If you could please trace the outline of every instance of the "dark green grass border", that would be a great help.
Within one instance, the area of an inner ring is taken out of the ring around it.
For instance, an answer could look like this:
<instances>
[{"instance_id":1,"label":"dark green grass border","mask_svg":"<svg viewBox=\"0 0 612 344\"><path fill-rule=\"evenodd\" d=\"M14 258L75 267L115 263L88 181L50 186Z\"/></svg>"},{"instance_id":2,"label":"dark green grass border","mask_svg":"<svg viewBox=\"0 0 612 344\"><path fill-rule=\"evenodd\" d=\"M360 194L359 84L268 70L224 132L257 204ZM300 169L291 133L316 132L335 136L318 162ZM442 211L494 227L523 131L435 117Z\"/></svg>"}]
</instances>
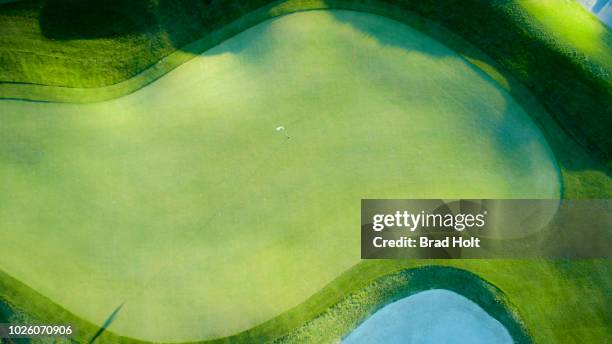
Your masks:
<instances>
[{"instance_id":1,"label":"dark green grass border","mask_svg":"<svg viewBox=\"0 0 612 344\"><path fill-rule=\"evenodd\" d=\"M609 260L577 261L465 260L375 260L361 262L344 273L301 304L274 318L252 328L228 337L188 343L330 343L342 338L376 310L391 302L419 291L434 288L450 289L472 299L507 328L515 340L539 343L601 343L612 338L609 328L609 308L612 301L609 286L612 281L612 265ZM27 323L46 323L71 324L77 329L74 343L88 343L100 328L80 318L18 281L0 271L0 301L9 306L18 319L28 319ZM96 339L97 344L138 344L153 343L115 335L111 328ZM411 271L426 271L427 278L411 278ZM464 279L481 282L474 284Z\"/></svg>"},{"instance_id":2,"label":"dark green grass border","mask_svg":"<svg viewBox=\"0 0 612 344\"><path fill-rule=\"evenodd\" d=\"M345 336L356 326L378 310L391 303L419 292L434 289L446 289L457 293L473 301L504 326L517 344L528 344L533 342L521 320L517 309L500 289L484 280L475 274L465 270L447 266L428 265L405 269L384 275L353 291L314 319L336 325L335 331L316 332L315 336L308 332L313 324L308 323L288 331L277 324L283 316L268 322L275 325L270 329L265 324L229 337L196 343L217 343L306 342L333 341ZM9 299L16 298L38 299L44 302L32 305L28 312L45 313L54 313L53 319L43 319L47 321L64 321L78 329L76 341L82 343L88 342L98 328L91 324L81 321L77 317L6 275L0 277L0 286L7 290L20 290L19 294L4 295L0 300L0 306L11 315L6 314L0 319L17 318L27 315L30 321L39 319L31 316ZM136 340L117 336L105 331L95 342L102 343L146 343ZM315 328L321 325L315 324Z\"/></svg>"},{"instance_id":3,"label":"dark green grass border","mask_svg":"<svg viewBox=\"0 0 612 344\"><path fill-rule=\"evenodd\" d=\"M140 24L142 33L95 40L85 40L53 45L50 51L37 51L36 43L48 43L53 38L24 36L22 40L30 42L32 53L26 54L9 46L0 46L0 61L4 65L0 87L0 98L45 101L89 102L114 98L137 90L200 53L236 34L266 19L303 10L329 8L342 8L367 11L392 17L402 21L410 12L432 21L453 32L483 51L529 89L563 128L569 134L592 153L598 156L608 168L612 165L612 135L608 134L612 126L612 54L591 56L556 39L554 34L524 8L520 1L450 0L439 2L419 0L290 0L281 1L261 0L217 0L203 10L197 1L164 0L169 5L155 11L153 18ZM0 6L0 26L20 25L1 17L6 12L9 16L41 15L42 1L27 1ZM612 32L602 24L603 47L610 49L612 45ZM132 11L129 1L113 1L114 6L125 6L124 12ZM51 64L53 73L40 73ZM190 10L200 13L200 17L191 18ZM144 9L153 6L147 1L141 1ZM58 0L49 2L59 5L71 2ZM148 44L160 45L159 49L147 49ZM109 51L93 53L94 47ZM138 61L151 61L144 66ZM415 24L410 18L408 24Z\"/></svg>"},{"instance_id":4,"label":"dark green grass border","mask_svg":"<svg viewBox=\"0 0 612 344\"><path fill-rule=\"evenodd\" d=\"M469 299L477 304L506 328L516 344L522 344L533 343L521 319L517 308L513 305L500 289L471 272L453 267L445 266L429 265L410 269L406 269L378 278L365 287L350 294L324 313L324 317L331 318L348 318L353 321L346 321L338 328L344 331L331 331L331 336L344 337L359 324L366 320L370 315L393 302L420 292L433 289L443 289L455 292ZM277 342L316 342L319 338L314 338L301 328L289 335L281 337Z\"/></svg>"},{"instance_id":5,"label":"dark green grass border","mask_svg":"<svg viewBox=\"0 0 612 344\"><path fill-rule=\"evenodd\" d=\"M609 136L612 102L608 65L596 65L555 45L541 27L514 2L488 4L473 0L444 2L456 11L450 17L432 8L425 1L326 1L305 0L276 2L248 14L199 40L184 47L125 81L108 86L92 88L78 88L36 85L23 83L0 82L0 98L28 99L42 101L95 101L114 98L137 90L200 53L253 25L270 18L299 11L331 8L357 10L386 16L406 23L432 36L457 51L483 73L502 84L525 107L542 129L557 157L562 171L565 198L608 198L612 195L609 170L604 164L609 164ZM357 285L352 283L361 271L358 266L294 309L250 330L214 342L244 342L313 338L308 329L314 321L320 321L346 303L354 305ZM45 320L71 323L80 330L78 340L84 343L97 331L98 327L74 315L40 294L0 271L0 299L17 314L24 314ZM544 50L522 52L527 55L514 59L512 55L504 55L504 46L491 43L492 38L482 37L500 31L501 27L512 37L512 43L505 46L524 47L538 46ZM371 293L357 298L365 304L377 300L376 305L370 304L358 317L363 317L393 299L378 298L381 294ZM107 331L98 338L97 343L145 343L137 340L119 336ZM346 325L339 325L327 333L343 334L358 322L358 318L346 319ZM480 48L497 62L493 62L470 44L449 33L448 28ZM374 275L366 272L358 278L361 287L370 282ZM504 26L509 20L513 26L528 23L527 28L516 32ZM479 17L478 25L461 27L475 15ZM559 77L545 73L564 66L569 68L563 70ZM390 275L390 281L409 277L404 273ZM593 154L597 154L604 165L590 158ZM474 6L483 9L488 15L474 11ZM550 65L540 73L537 66ZM574 80L577 85L567 85L567 80ZM350 297L342 297L344 291L351 292ZM380 267L392 265L380 262ZM590 130L600 131L592 136ZM568 89L576 92L568 96ZM482 25L491 25L483 31ZM558 130L559 125L565 130Z\"/></svg>"},{"instance_id":6,"label":"dark green grass border","mask_svg":"<svg viewBox=\"0 0 612 344\"><path fill-rule=\"evenodd\" d=\"M608 78L612 68L612 53L607 61L586 57L554 41L547 32L514 1L502 3L472 0L448 0L444 2L379 0L302 0L276 1L254 10L261 3L268 3L268 0L249 1L240 8L228 7L228 13L215 21L216 30L204 31L199 39L183 46L144 69L127 68L131 77L120 82L100 87L46 86L26 83L0 82L0 98L58 102L91 102L112 99L138 90L194 57L245 30L268 19L301 11L328 9L344 9L377 14L402 22L442 42L468 61L479 74L492 79L507 90L526 110L542 130L558 161L562 182L562 194L564 198L612 198L612 177L610 155L589 142L594 139L606 146L598 137L612 138L608 133L612 127L612 79ZM579 95L583 106L577 113L571 97L575 94ZM570 86L568 79L580 82L569 96L565 94ZM0 59L6 54L0 45ZM584 130L598 131L594 136ZM542 62L547 67L539 72ZM589 120L584 122L579 119L586 116ZM137 50L134 60L141 57ZM81 46L87 43L69 43ZM249 12L240 17L241 11ZM521 56L513 56L518 50ZM66 78L68 84L75 82ZM612 41L612 32L607 33ZM477 24L471 26L473 18ZM506 51L510 47L516 51ZM235 0L222 0L230 3Z\"/></svg>"}]
</instances>

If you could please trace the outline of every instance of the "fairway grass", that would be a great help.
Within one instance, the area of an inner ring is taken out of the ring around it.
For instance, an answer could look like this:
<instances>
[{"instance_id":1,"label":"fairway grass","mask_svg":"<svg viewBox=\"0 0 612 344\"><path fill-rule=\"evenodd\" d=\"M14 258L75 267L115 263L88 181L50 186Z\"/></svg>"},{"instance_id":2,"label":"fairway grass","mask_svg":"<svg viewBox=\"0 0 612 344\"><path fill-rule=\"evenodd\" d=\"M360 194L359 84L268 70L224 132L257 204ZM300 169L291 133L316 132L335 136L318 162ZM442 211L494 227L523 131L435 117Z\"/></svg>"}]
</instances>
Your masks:
<instances>
[{"instance_id":1,"label":"fairway grass","mask_svg":"<svg viewBox=\"0 0 612 344\"><path fill-rule=\"evenodd\" d=\"M143 1L116 0L111 3L104 1L65 1L32 0L0 5L0 98L27 99L44 101L85 102L115 98L140 88L220 42L266 19L298 11L317 9L349 9L380 14L419 27L429 21L461 37L477 47L531 91L563 130L605 166L570 166L609 172L612 140L605 129L612 126L612 82L610 76L612 65L612 31L574 1L515 0L499 2L472 0L420 1L376 0L218 0L211 2L173 0ZM582 188L581 194L611 195L611 188L603 189L594 174L584 174L580 180L566 180ZM448 34L441 40L447 44Z\"/></svg>"},{"instance_id":2,"label":"fairway grass","mask_svg":"<svg viewBox=\"0 0 612 344\"><path fill-rule=\"evenodd\" d=\"M109 329L117 334L152 341L187 341L227 336L248 329L297 306L359 261L359 200L363 198L555 198L561 197L560 174L552 152L530 115L496 81L450 49L419 32L385 17L346 11L317 11L294 14L262 23L217 46L135 93L107 102L87 104L56 104L1 100L2 125L0 129L0 176L12 183L0 185L0 240L4 243L0 268L80 317L100 326L119 305L124 305ZM288 137L274 128L284 126Z\"/></svg>"},{"instance_id":3,"label":"fairway grass","mask_svg":"<svg viewBox=\"0 0 612 344\"><path fill-rule=\"evenodd\" d=\"M508 329L516 343L602 343L610 340L609 321L610 294L607 287L612 281L611 264L606 260L579 260L575 261L545 260L489 260L467 259L426 261L412 260L372 260L364 261L351 269L299 307L267 324L230 339L241 343L270 341L281 334L283 343L333 343L344 337L377 310L392 302L424 290L435 289L445 289L461 294L479 305ZM282 331L283 325L297 322L296 318L307 318L314 313L318 316L284 336Z\"/></svg>"}]
</instances>

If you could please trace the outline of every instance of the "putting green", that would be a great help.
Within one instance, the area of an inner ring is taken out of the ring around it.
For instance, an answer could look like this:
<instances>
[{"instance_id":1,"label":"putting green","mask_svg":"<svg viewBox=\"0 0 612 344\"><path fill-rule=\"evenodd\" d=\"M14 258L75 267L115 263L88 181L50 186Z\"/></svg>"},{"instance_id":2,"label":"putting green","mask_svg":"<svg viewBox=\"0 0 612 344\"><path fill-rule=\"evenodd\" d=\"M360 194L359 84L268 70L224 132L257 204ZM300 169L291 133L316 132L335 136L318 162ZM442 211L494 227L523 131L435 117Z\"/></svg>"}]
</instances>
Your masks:
<instances>
[{"instance_id":1,"label":"putting green","mask_svg":"<svg viewBox=\"0 0 612 344\"><path fill-rule=\"evenodd\" d=\"M555 198L560 196L560 179L554 157L534 122L503 88L445 46L404 25L379 16L345 11L314 11L289 15L259 24L189 62L154 83L130 95L112 101L85 105L0 101L0 240L3 244L0 268L87 320L101 325L116 307L124 303L109 329L119 334L154 341L185 341L223 336L247 329L300 303L359 260L360 198Z\"/></svg>"}]
</instances>

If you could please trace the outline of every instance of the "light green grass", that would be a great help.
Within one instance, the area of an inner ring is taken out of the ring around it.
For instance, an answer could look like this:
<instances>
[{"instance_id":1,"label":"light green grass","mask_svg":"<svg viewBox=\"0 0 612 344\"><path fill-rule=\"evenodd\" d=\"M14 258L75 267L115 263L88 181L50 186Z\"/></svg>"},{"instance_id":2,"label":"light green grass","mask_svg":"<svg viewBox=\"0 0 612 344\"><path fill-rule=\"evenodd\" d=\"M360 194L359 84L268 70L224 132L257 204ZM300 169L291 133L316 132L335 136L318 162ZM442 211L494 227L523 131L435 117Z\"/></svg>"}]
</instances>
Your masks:
<instances>
[{"instance_id":1,"label":"light green grass","mask_svg":"<svg viewBox=\"0 0 612 344\"><path fill-rule=\"evenodd\" d=\"M522 260L456 260L448 261L389 260L385 261L366 261L349 270L324 290L293 311L283 315L267 326L263 326L232 340L248 343L250 338L260 341L273 338L280 324L297 322L296 318L325 307L329 307L313 320L283 336L283 343L332 343L343 337L377 309L398 298L406 296L423 289L442 288L459 292L480 304L490 314L503 323L518 344L526 341L518 329L494 308L505 306L503 313L510 312L528 332L529 340L535 343L604 343L611 340L609 310L611 299L607 286L612 282L611 265L609 261L544 261ZM413 269L433 265L449 266L470 271L494 286L486 288L500 299L500 303L483 302L483 292L469 281L464 281L435 270L433 276L424 280L412 278L398 283L395 273L404 269ZM324 303L330 299L339 301L329 304Z\"/></svg>"},{"instance_id":2,"label":"light green grass","mask_svg":"<svg viewBox=\"0 0 612 344\"><path fill-rule=\"evenodd\" d=\"M610 31L599 30L595 19L573 11L584 11L578 6L563 8L567 20L550 21L547 17L558 3L554 1L511 1L497 4L466 0L438 2L360 1L281 1L261 12L254 12L232 27L222 26L240 11L228 1L217 1L226 12L204 30L189 30L188 25L206 23L189 1L182 2L188 10L182 12L172 7L159 8L158 19L173 26L144 32L154 43L155 50L149 48L150 41L138 35L118 38L73 41L51 40L41 36L37 21L37 11L41 2L29 1L9 10L0 8L0 73L6 82L25 80L72 87L81 85L100 86L111 80L124 80L141 72L145 66L158 60L162 49L167 54L179 48L180 52L155 65L147 72L109 89L74 89L41 87L30 85L0 84L0 95L33 99L70 99L78 101L116 97L144 85L228 36L270 16L309 8L344 7L382 14L411 24L443 41L491 76L513 95L541 127L558 160L563 178L563 196L567 198L609 197L612 193L609 172L576 145L574 140L605 143L605 129L610 118L610 92L609 45L591 49L572 43L568 23L579 17L587 32L581 39L595 33L600 36L598 43L609 42ZM600 343L610 339L608 310L610 303L609 262L544 262L456 261L450 263L475 272L503 289L520 311L536 343ZM346 294L367 284L374 278L404 266L409 267L433 262L378 262L360 263L304 303L273 320L230 339L244 343L268 341L291 332L287 339L318 343L332 341L350 331L372 308L364 308L354 314L346 310L346 306L359 307L365 303L377 308L379 299L371 289L362 292L358 298ZM3 273L0 282L0 297L16 309L34 315L42 321L70 322L79 326L78 341L87 342L98 329ZM411 17L405 10L411 10L443 25L480 47L511 73L499 73L496 66L448 37L448 33L420 25L421 19ZM133 339L121 338L107 331L97 342L104 343L135 343ZM551 119L524 88L511 79L516 78L531 89L556 120ZM178 33L184 44L199 38L203 39L188 46L171 44L163 38ZM572 140L556 127L559 122L572 136ZM256 2L249 2L242 13L251 11ZM208 35L209 30L222 27L218 34ZM609 163L609 155L603 154L603 161ZM526 12L530 5L541 8ZM403 10L388 5L397 3ZM575 302L580 297L590 302ZM30 157L24 149L25 162ZM596 135L588 138L590 129ZM528 280L530 288L522 288ZM308 321L302 328L292 329ZM9 155L21 156L9 150Z\"/></svg>"},{"instance_id":3,"label":"light green grass","mask_svg":"<svg viewBox=\"0 0 612 344\"><path fill-rule=\"evenodd\" d=\"M117 97L140 88L205 50L236 33L273 16L314 8L342 8L366 10L397 18L402 21L412 13L437 23L477 46L528 88L566 132L607 166L606 174L612 164L612 139L605 129L612 126L612 53L612 32L573 0L514 0L510 1L446 0L441 2L389 0L217 0L210 2L195 0L132 1L128 0L95 0L84 2L69 0L31 0L0 6L0 97L39 100L84 102ZM576 182L591 194L598 193L602 186L588 175Z\"/></svg>"},{"instance_id":4,"label":"light green grass","mask_svg":"<svg viewBox=\"0 0 612 344\"><path fill-rule=\"evenodd\" d=\"M610 71L612 68L612 60L610 57L610 50L612 50L612 35L610 35L609 30L601 21L594 19L594 15L584 10L579 2L575 1L533 0L520 0L519 2L527 12L537 18L539 22L554 38L565 52L569 52L574 49L590 57L594 63L604 66Z\"/></svg>"},{"instance_id":5,"label":"light green grass","mask_svg":"<svg viewBox=\"0 0 612 344\"><path fill-rule=\"evenodd\" d=\"M140 91L112 101L79 105L2 101L0 107L3 117L0 174L12 183L2 184L0 208L3 248L2 269L79 316L100 325L117 305L126 303L109 330L139 339L183 341L225 336L255 326L303 302L359 260L359 199L364 198L553 198L561 196L559 174L554 157L532 119L500 85L451 50L419 32L383 17L351 12L303 12L261 24L198 57ZM287 129L290 139L274 130L281 124Z\"/></svg>"}]
</instances>

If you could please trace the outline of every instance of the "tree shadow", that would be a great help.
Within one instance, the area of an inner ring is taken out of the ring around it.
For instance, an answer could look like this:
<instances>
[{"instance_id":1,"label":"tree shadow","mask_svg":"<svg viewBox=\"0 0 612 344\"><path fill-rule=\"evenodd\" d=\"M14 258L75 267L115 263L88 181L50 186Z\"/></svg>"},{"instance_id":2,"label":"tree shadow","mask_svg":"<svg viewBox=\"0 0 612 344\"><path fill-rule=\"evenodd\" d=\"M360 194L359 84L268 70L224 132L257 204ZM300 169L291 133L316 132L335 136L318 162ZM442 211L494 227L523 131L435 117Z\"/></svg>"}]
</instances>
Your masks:
<instances>
[{"instance_id":1,"label":"tree shadow","mask_svg":"<svg viewBox=\"0 0 612 344\"><path fill-rule=\"evenodd\" d=\"M141 33L149 30L155 26L155 19L153 15L153 9L150 2L145 0L86 0L48 0L44 5L40 13L40 25L43 35L48 38L60 40L94 39L101 38L114 38Z\"/></svg>"},{"instance_id":2,"label":"tree shadow","mask_svg":"<svg viewBox=\"0 0 612 344\"><path fill-rule=\"evenodd\" d=\"M423 40L419 39L412 39L411 34L421 35L422 33L413 27L391 17L395 25L410 29L409 31L403 30L389 30L389 24L388 20L381 21L380 18L389 19L378 15L372 16L364 16L363 13L344 10L328 10L332 17L341 24L348 25L364 34L369 38L374 40L383 47L393 47L402 49L408 52L413 51L433 57L446 57L452 55L445 45L423 44Z\"/></svg>"},{"instance_id":3,"label":"tree shadow","mask_svg":"<svg viewBox=\"0 0 612 344\"><path fill-rule=\"evenodd\" d=\"M390 6L379 11L381 15L398 21L429 36L446 47L466 58L470 69L492 83L499 84L499 80L493 77L479 66L474 65L471 61L486 61L508 84L503 87L507 93L504 97L514 99L536 123L548 141L560 165L565 169L573 171L597 171L608 176L612 175L612 137L607 133L612 124L610 89L602 80L597 80L585 70L578 66L567 56L561 55L544 41L531 38L528 33L507 15L500 14L500 6L482 6L479 14L462 11L449 11L447 6L410 2L398 7ZM445 57L451 54L424 46L417 46L404 38L380 34L382 29L362 21L352 20L331 10L337 20L352 26L378 41L382 45L417 51L432 57ZM489 27L504 27L509 29L489 33ZM457 3L457 10L461 9L461 5ZM465 25L468 20L472 25Z\"/></svg>"},{"instance_id":4,"label":"tree shadow","mask_svg":"<svg viewBox=\"0 0 612 344\"><path fill-rule=\"evenodd\" d=\"M514 20L502 12L502 6L479 6L479 11L473 12L474 2L450 1L443 6L437 3L414 1L392 5L380 11L384 15L414 27L463 55L480 59L468 49L453 45L453 39L439 40L444 34L423 21L429 21L462 37L468 37L471 44L480 47L503 67L511 70L514 77L529 89L561 128L575 141L582 145L588 153L598 157L603 164L588 164L564 163L562 167L574 170L597 170L609 175L612 164L612 137L608 133L612 118L608 109L612 110L609 85L600 80L594 80L591 74L580 66L576 66L568 56L561 55L542 40L535 40ZM271 2L270 0L254 0L246 1L224 0L41 0L40 25L44 37L57 40L75 40L124 37L138 35L150 41L151 51L146 59L159 59L152 46L168 46L194 55L202 52L191 43ZM416 46L398 35L379 35L385 28L373 22L347 19L347 15L337 15L339 11L330 11L337 20L352 26L378 41L382 45L414 50L433 57L445 57L445 52L426 46ZM215 53L229 52L236 53L248 46L251 40L244 40L239 44L227 45L215 50ZM509 29L491 32L490 27L504 27ZM552 148L557 152L567 155L567 149ZM128 39L117 46L131 47ZM133 47L146 50L139 42L135 42ZM515 98L515 89L511 86L509 92Z\"/></svg>"},{"instance_id":5,"label":"tree shadow","mask_svg":"<svg viewBox=\"0 0 612 344\"><path fill-rule=\"evenodd\" d=\"M257 9L274 2L270 0L250 0L246 1L224 0L159 0L155 12L159 28L166 35L172 46L183 51L199 55L202 51L190 51L189 44L210 34L214 34L217 30L224 29L232 23L251 13ZM239 27L235 34L249 28Z\"/></svg>"},{"instance_id":6,"label":"tree shadow","mask_svg":"<svg viewBox=\"0 0 612 344\"><path fill-rule=\"evenodd\" d=\"M156 35L161 33L171 46L177 50L212 31L252 11L258 7L269 3L269 0L254 0L243 2L227 0L68 0L43 0L39 20L42 33L47 38L58 40L72 40L127 37L133 35Z\"/></svg>"}]
</instances>

